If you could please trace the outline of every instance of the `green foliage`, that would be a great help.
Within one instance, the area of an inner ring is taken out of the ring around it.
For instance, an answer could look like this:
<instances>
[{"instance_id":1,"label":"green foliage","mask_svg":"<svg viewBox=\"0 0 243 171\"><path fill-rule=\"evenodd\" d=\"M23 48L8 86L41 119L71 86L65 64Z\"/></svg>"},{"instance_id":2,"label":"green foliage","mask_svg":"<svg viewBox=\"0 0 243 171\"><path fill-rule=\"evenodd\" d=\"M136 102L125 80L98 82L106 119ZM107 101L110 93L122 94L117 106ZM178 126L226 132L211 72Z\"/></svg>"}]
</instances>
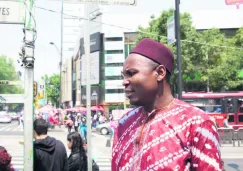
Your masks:
<instances>
[{"instance_id":1,"label":"green foliage","mask_svg":"<svg viewBox=\"0 0 243 171\"><path fill-rule=\"evenodd\" d=\"M243 79L238 76L238 72L243 69L243 50L236 47L243 47L243 28L239 29L234 37L227 38L225 34L221 33L219 29L213 29L202 31L197 31L192 25L192 20L190 14L186 13L180 14L181 32L182 68L184 91L206 91L207 85L207 81L209 81L209 86L211 91L240 90L240 87L243 83ZM174 68L176 68L176 49L175 44L171 45L167 45L167 19L174 15L174 10L171 9L167 11L163 11L161 15L157 18L152 16L148 28L139 27L137 42L146 37L149 37L165 44L172 50L175 55L175 59ZM175 88L177 83L176 74L172 74L171 85Z\"/></svg>"},{"instance_id":2,"label":"green foliage","mask_svg":"<svg viewBox=\"0 0 243 171\"><path fill-rule=\"evenodd\" d=\"M15 69L14 64L12 59L5 56L0 56L0 80L1 80L18 81L18 76ZM21 88L16 86L4 85L0 85L0 94L21 94L25 91Z\"/></svg>"},{"instance_id":3,"label":"green foliage","mask_svg":"<svg viewBox=\"0 0 243 171\"><path fill-rule=\"evenodd\" d=\"M51 101L52 104L58 104L60 99L60 75L58 74L53 74L53 75L49 77L46 75L43 77L41 78L45 81L46 85L47 100L50 101Z\"/></svg>"}]
</instances>

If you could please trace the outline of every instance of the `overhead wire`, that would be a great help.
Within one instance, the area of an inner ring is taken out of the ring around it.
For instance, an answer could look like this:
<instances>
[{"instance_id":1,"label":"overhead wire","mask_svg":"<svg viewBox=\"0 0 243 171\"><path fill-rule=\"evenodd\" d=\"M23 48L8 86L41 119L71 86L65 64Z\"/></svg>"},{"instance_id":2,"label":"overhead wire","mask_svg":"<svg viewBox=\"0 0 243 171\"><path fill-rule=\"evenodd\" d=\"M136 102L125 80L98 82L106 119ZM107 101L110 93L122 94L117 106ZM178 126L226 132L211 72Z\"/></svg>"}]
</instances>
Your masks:
<instances>
[{"instance_id":1,"label":"overhead wire","mask_svg":"<svg viewBox=\"0 0 243 171\"><path fill-rule=\"evenodd\" d=\"M208 46L224 48L232 49L237 50L243 50L243 47L238 47L226 46L215 44L208 43L204 42L200 42L188 40L184 39L185 40L180 40L183 42L199 44ZM89 21L92 22L101 24L122 29L132 31L134 32L134 29L128 28L121 26L113 24L111 24L99 21L91 20ZM167 36L165 36L153 33L146 32L141 30L139 30L135 31L143 34L146 34L152 36L158 36L163 38L167 38ZM67 16L79 19L79 20L83 19L81 20L88 20L88 18L80 17L81 16L76 16L68 14L62 13L64 15ZM61 12L60 12L53 10L37 6L34 7L36 8L47 11L55 13L60 13L61 15Z\"/></svg>"}]
</instances>

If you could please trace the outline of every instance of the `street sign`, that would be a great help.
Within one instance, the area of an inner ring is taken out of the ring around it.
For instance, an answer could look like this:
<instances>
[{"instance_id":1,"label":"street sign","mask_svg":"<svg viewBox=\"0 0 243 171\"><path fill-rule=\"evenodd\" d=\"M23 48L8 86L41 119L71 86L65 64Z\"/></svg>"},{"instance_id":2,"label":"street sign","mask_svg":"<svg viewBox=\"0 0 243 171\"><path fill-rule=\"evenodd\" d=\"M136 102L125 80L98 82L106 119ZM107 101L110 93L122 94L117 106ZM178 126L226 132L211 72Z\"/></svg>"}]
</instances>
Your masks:
<instances>
[{"instance_id":1,"label":"street sign","mask_svg":"<svg viewBox=\"0 0 243 171\"><path fill-rule=\"evenodd\" d=\"M2 1L0 1L0 23L3 24L24 24L24 20L25 12L24 3L20 3L20 1L6 0Z\"/></svg>"},{"instance_id":2,"label":"street sign","mask_svg":"<svg viewBox=\"0 0 243 171\"><path fill-rule=\"evenodd\" d=\"M167 21L167 38L168 44L172 44L176 42L175 33L175 23L174 16L170 17Z\"/></svg>"},{"instance_id":3,"label":"street sign","mask_svg":"<svg viewBox=\"0 0 243 171\"><path fill-rule=\"evenodd\" d=\"M121 5L130 6L134 6L136 5L136 1L138 0L66 0L64 1L73 2L77 2L86 3L84 2L98 3L102 5Z\"/></svg>"},{"instance_id":4,"label":"street sign","mask_svg":"<svg viewBox=\"0 0 243 171\"><path fill-rule=\"evenodd\" d=\"M243 0L225 0L226 5L236 5L237 7L238 10L239 8L239 4L242 4L243 2Z\"/></svg>"}]
</instances>

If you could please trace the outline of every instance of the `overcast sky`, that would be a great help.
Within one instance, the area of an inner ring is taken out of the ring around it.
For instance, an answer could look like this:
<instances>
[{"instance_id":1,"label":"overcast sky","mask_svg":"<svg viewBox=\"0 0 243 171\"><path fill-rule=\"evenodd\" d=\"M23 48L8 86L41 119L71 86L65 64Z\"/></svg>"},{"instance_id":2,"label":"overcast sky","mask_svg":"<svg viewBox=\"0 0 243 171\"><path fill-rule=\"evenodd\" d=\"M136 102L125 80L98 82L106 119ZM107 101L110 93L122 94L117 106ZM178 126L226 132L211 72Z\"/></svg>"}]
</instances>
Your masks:
<instances>
[{"instance_id":1,"label":"overcast sky","mask_svg":"<svg viewBox=\"0 0 243 171\"><path fill-rule=\"evenodd\" d=\"M35 66L35 79L39 80L45 73L49 75L54 73L58 73L58 64L60 56L54 46L50 46L49 42L55 42L60 50L61 33L60 28L60 13L61 5L60 1L46 0L36 0L36 6L42 7L56 11L58 13L53 13L36 8L35 13L35 21L36 19L38 37L36 41L35 59L36 57ZM240 10L236 10L236 6L229 6L225 5L225 0L181 0L181 12L189 11L192 15L194 24L197 28L212 28L213 26L222 27L238 27L243 25L243 4ZM149 20L149 18L153 13L157 16L164 10L174 7L174 0L138 0L137 6L128 7L120 6L104 6L101 8L105 10L105 15L110 15L111 17L106 23L114 24L135 30L138 25L146 26ZM0 55L6 55L13 58L17 61L23 37L22 26L20 25L0 25ZM16 66L20 68L16 61Z\"/></svg>"}]
</instances>

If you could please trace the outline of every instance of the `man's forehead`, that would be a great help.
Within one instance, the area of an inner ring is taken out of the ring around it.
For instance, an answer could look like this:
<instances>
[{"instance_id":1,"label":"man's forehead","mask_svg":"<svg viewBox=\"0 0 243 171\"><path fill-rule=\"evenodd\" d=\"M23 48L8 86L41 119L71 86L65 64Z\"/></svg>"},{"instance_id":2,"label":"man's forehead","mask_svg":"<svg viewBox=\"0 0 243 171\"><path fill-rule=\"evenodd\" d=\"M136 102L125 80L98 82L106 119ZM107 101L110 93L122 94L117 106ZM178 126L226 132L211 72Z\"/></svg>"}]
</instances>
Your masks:
<instances>
[{"instance_id":1,"label":"man's forehead","mask_svg":"<svg viewBox=\"0 0 243 171\"><path fill-rule=\"evenodd\" d=\"M133 66L142 67L147 67L151 65L151 60L141 55L137 54L130 54L125 61L124 66L124 68L129 67L135 67Z\"/></svg>"}]
</instances>

